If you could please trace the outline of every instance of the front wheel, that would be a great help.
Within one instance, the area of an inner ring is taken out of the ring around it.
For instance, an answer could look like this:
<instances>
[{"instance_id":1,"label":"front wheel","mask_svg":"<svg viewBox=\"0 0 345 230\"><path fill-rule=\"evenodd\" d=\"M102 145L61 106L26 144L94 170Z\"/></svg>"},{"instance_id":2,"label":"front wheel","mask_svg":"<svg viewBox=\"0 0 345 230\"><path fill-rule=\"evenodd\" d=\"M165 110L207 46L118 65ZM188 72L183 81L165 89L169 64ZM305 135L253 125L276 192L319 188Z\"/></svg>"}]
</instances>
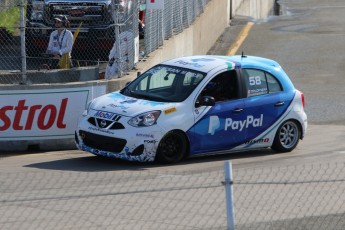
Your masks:
<instances>
[{"instance_id":1,"label":"front wheel","mask_svg":"<svg viewBox=\"0 0 345 230\"><path fill-rule=\"evenodd\" d=\"M185 136L182 132L174 131L170 131L163 137L158 146L157 151L156 157L156 161L162 163L174 163L179 161L185 156L187 149L187 140Z\"/></svg>"},{"instance_id":2,"label":"front wheel","mask_svg":"<svg viewBox=\"0 0 345 230\"><path fill-rule=\"evenodd\" d=\"M298 125L296 121L288 120L283 123L278 129L272 146L272 149L278 152L289 152L293 150L297 145L299 141L301 134L301 132Z\"/></svg>"}]
</instances>

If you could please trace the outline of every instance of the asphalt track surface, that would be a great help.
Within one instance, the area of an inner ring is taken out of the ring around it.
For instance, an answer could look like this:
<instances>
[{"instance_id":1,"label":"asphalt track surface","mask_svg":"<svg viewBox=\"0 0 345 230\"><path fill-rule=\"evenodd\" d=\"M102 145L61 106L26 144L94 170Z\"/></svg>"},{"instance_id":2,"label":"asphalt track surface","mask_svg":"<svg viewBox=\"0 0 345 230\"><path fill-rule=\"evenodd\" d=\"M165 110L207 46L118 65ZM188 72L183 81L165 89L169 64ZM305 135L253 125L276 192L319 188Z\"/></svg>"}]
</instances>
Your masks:
<instances>
[{"instance_id":1,"label":"asphalt track surface","mask_svg":"<svg viewBox=\"0 0 345 230\"><path fill-rule=\"evenodd\" d=\"M0 226L4 229L226 229L225 198L217 199L224 194L223 188L219 187L222 177L224 162L231 161L234 169L235 222L238 229L345 229L345 201L343 197L345 176L345 99L344 89L345 32L344 23L345 2L331 0L326 2L317 0L299 1L287 0L281 5L282 15L254 21L244 17L236 17L208 54L239 54L243 51L247 55L263 56L277 60L292 79L296 87L305 93L309 124L307 134L292 153L276 154L270 150L264 150L188 159L175 165L140 164L101 158L76 150L11 154L3 153L0 157ZM204 178L198 188L192 187L201 182L192 175ZM205 183L210 190L201 190ZM189 185L187 181L192 181L194 185Z\"/></svg>"}]
</instances>

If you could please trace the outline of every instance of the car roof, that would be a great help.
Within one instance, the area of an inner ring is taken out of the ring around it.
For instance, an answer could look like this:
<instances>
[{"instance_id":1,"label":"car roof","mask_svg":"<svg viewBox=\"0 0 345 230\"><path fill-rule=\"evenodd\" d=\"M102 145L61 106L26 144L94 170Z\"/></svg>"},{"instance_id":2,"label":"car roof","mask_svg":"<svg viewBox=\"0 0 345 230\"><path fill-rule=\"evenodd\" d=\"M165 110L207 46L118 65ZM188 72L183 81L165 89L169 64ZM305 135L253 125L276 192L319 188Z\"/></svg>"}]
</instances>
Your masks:
<instances>
[{"instance_id":1,"label":"car roof","mask_svg":"<svg viewBox=\"0 0 345 230\"><path fill-rule=\"evenodd\" d=\"M269 59L261 57L251 56L245 56L239 55L233 56L211 55L199 55L195 56L188 56L176 58L160 63L162 64L176 66L195 70L207 73L213 69L222 66L226 67L228 70L240 68L253 68L258 67L263 68L268 70L279 67L280 69L280 65L276 61Z\"/></svg>"}]
</instances>

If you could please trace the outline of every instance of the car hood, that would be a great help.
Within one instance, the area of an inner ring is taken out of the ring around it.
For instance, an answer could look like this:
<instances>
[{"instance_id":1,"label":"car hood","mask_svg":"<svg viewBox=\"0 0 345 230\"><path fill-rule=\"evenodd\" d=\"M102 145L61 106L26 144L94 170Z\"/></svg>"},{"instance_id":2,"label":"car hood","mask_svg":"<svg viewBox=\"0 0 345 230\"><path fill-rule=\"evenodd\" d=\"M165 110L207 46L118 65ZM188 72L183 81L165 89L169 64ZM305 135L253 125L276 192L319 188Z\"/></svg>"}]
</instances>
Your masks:
<instances>
[{"instance_id":1,"label":"car hood","mask_svg":"<svg viewBox=\"0 0 345 230\"><path fill-rule=\"evenodd\" d=\"M94 110L114 113L126 116L135 116L142 113L155 110L163 110L168 109L173 107L177 103L173 103L161 102L151 101L130 97L123 95L118 92L114 92L97 98L93 101L91 105L91 109Z\"/></svg>"}]
</instances>

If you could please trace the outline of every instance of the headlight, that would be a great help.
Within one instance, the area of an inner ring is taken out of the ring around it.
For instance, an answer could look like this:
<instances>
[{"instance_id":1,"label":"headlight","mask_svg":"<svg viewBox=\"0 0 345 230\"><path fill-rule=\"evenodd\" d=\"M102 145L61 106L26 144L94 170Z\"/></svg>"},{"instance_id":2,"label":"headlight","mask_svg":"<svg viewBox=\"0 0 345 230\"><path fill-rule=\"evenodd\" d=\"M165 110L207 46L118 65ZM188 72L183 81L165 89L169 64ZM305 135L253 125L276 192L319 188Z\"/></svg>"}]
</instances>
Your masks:
<instances>
[{"instance_id":1,"label":"headlight","mask_svg":"<svg viewBox=\"0 0 345 230\"><path fill-rule=\"evenodd\" d=\"M32 12L31 16L31 20L43 20L43 12Z\"/></svg>"},{"instance_id":2,"label":"headlight","mask_svg":"<svg viewBox=\"0 0 345 230\"><path fill-rule=\"evenodd\" d=\"M160 115L161 111L152 111L150 112L146 112L148 113L141 114L133 118L128 121L128 124L135 127L145 127L155 125L157 120Z\"/></svg>"},{"instance_id":3,"label":"headlight","mask_svg":"<svg viewBox=\"0 0 345 230\"><path fill-rule=\"evenodd\" d=\"M43 20L44 3L44 1L33 1L32 4L32 9L31 20Z\"/></svg>"}]
</instances>

